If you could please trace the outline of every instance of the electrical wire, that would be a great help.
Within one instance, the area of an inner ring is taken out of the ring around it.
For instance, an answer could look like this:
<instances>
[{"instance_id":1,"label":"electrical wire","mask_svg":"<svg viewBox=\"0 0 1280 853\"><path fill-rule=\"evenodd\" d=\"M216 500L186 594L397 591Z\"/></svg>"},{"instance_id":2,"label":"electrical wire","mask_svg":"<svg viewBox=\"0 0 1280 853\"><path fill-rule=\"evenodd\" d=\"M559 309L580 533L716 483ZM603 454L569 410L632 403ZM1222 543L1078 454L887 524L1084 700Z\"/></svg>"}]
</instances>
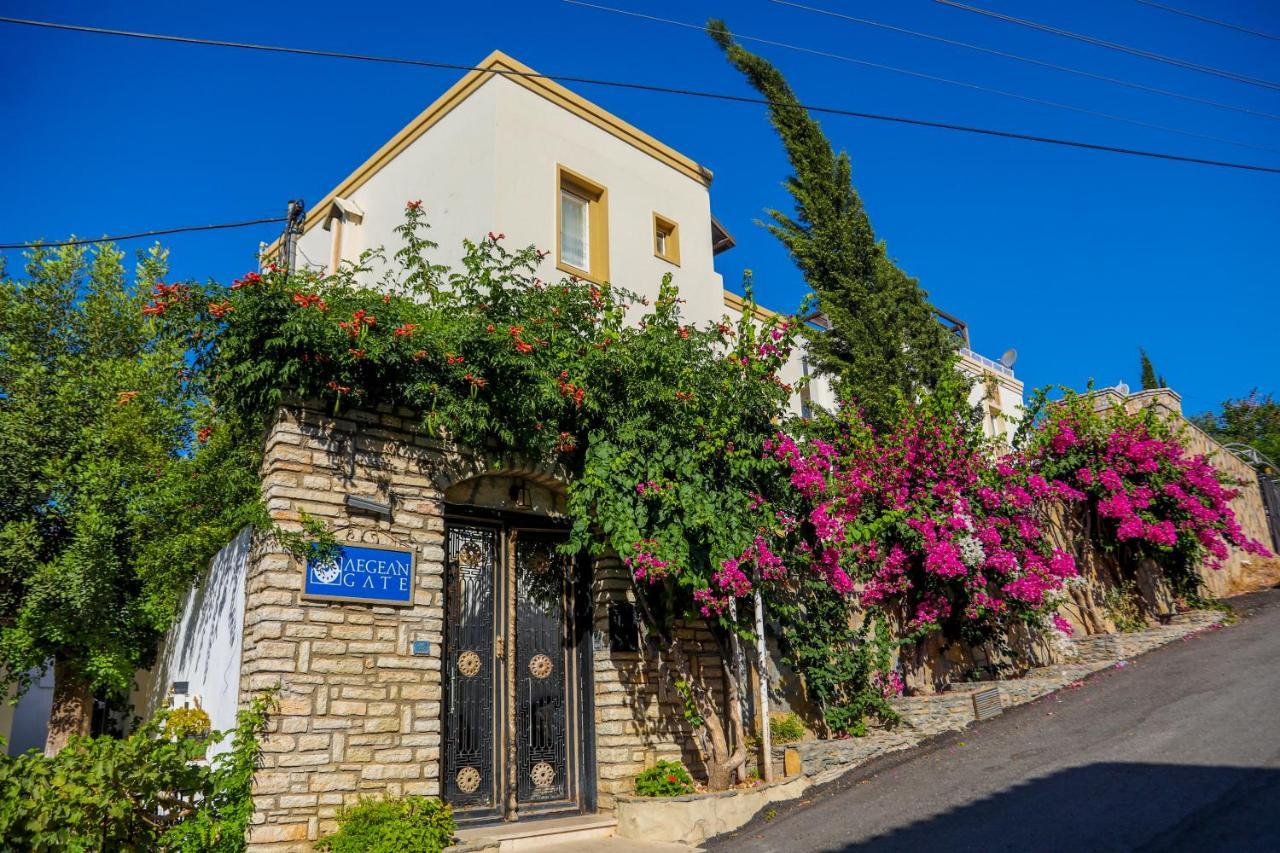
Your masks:
<instances>
[{"instance_id":1,"label":"electrical wire","mask_svg":"<svg viewBox=\"0 0 1280 853\"><path fill-rule=\"evenodd\" d=\"M1178 67L1264 88L1280 91L1280 83L1192 62L1101 39L1087 35L969 5L952 0L933 0L942 5L978 14L1052 34Z\"/></svg>"},{"instance_id":2,"label":"electrical wire","mask_svg":"<svg viewBox=\"0 0 1280 853\"><path fill-rule=\"evenodd\" d=\"M1279 149L1183 129L1004 90L996 88L870 61L817 49L734 32L733 37L739 40L753 42L913 77L1040 105L1170 133L1277 154ZM705 26L597 4L578 0L561 0L567 4L709 33L709 29Z\"/></svg>"},{"instance_id":3,"label":"electrical wire","mask_svg":"<svg viewBox=\"0 0 1280 853\"><path fill-rule=\"evenodd\" d=\"M545 79L554 81L676 95L752 105L783 106L762 98L650 84L494 68L485 68L455 63L395 57L391 57L196 38L102 28L0 16L1 23L165 42L234 48L276 53L375 62L469 72L478 71L498 76ZM892 115L810 104L799 104L798 108L813 112L918 127L923 127L1093 151L1263 173L1280 174L1280 168L1256 164L1225 161L1140 149L903 116Z\"/></svg>"},{"instance_id":4,"label":"electrical wire","mask_svg":"<svg viewBox=\"0 0 1280 853\"><path fill-rule=\"evenodd\" d=\"M287 221L287 217L271 217L239 222L169 228L93 239L75 239L62 241L15 243L0 244L0 249L30 249L85 245L124 241L156 236L247 227L256 225L283 222Z\"/></svg>"},{"instance_id":5,"label":"electrical wire","mask_svg":"<svg viewBox=\"0 0 1280 853\"><path fill-rule=\"evenodd\" d=\"M1280 41L1280 35L1270 33L1253 29L1229 22L1205 16L1150 0L1134 0L1138 3L1202 22L1261 37L1266 39Z\"/></svg>"},{"instance_id":6,"label":"electrical wire","mask_svg":"<svg viewBox=\"0 0 1280 853\"><path fill-rule=\"evenodd\" d=\"M1246 114L1280 120L1280 114L1262 111L1135 82L1069 66L1065 66L1043 60L898 26L786 0L770 0L777 5L791 7L864 25L967 49L1133 89Z\"/></svg>"}]
</instances>

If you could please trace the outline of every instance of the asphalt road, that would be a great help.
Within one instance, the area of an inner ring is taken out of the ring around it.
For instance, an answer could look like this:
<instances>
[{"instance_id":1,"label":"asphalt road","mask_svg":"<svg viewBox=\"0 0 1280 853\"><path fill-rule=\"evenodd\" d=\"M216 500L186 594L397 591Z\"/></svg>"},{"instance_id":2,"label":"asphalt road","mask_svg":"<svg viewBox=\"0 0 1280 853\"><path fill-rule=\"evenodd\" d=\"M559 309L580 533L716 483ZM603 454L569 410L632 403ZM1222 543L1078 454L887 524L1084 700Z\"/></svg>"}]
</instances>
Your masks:
<instances>
[{"instance_id":1,"label":"asphalt road","mask_svg":"<svg viewBox=\"0 0 1280 853\"><path fill-rule=\"evenodd\" d=\"M709 850L758 851L1047 851L1280 851L1280 589L1235 599L1239 623L1189 637L1138 658L1125 667L1104 670L1084 682L964 731L945 735L904 753L887 756L744 827L707 845Z\"/></svg>"}]
</instances>

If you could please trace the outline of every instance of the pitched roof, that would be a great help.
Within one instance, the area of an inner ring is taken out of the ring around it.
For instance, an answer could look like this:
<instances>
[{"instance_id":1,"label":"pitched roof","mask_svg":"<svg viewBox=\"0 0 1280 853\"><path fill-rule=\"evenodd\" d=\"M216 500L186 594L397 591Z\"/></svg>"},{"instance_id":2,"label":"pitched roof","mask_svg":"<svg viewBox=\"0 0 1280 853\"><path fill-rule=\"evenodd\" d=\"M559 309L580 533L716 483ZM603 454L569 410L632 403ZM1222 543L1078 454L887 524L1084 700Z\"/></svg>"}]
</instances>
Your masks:
<instances>
[{"instance_id":1,"label":"pitched roof","mask_svg":"<svg viewBox=\"0 0 1280 853\"><path fill-rule=\"evenodd\" d=\"M349 196L445 116L491 79L499 75L540 96L704 185L710 186L712 173L691 159L623 120L588 101L555 81L539 75L535 70L496 49L425 109L307 212L303 227L306 232L323 218L335 198ZM268 251L276 249L278 239Z\"/></svg>"}]
</instances>

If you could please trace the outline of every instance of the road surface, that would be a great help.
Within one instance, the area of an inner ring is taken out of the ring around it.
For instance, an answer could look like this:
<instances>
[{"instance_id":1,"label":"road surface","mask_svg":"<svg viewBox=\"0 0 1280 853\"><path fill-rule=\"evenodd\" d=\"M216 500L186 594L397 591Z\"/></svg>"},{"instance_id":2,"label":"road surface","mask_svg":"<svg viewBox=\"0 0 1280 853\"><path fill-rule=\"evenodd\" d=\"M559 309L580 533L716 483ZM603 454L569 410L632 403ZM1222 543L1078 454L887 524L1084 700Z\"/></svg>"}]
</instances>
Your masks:
<instances>
[{"instance_id":1,"label":"road surface","mask_svg":"<svg viewBox=\"0 0 1280 853\"><path fill-rule=\"evenodd\" d=\"M911 853L975 851L1280 851L1280 588L1233 600L1242 619L1235 625L1190 636L1136 659L1125 667L1101 671L1077 688L1064 690L964 731L948 734L907 752L886 756L755 821L739 831L708 843L710 851L907 851Z\"/></svg>"}]
</instances>

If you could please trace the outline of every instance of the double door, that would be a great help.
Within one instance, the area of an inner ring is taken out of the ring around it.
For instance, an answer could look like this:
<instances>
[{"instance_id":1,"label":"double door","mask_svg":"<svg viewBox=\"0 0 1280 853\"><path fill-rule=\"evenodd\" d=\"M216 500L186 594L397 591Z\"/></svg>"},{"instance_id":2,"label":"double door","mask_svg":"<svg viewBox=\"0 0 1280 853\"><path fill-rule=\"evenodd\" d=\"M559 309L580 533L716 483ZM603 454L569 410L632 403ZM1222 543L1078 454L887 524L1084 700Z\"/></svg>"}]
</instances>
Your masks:
<instances>
[{"instance_id":1,"label":"double door","mask_svg":"<svg viewBox=\"0 0 1280 853\"><path fill-rule=\"evenodd\" d=\"M590 725L583 682L589 680L584 599L575 561L556 552L565 535L554 530L518 526L498 520L458 519L446 525L446 591L443 794L461 821L524 818L537 815L582 811L591 806L591 785L582 785L592 763L584 745L583 729Z\"/></svg>"}]
</instances>

